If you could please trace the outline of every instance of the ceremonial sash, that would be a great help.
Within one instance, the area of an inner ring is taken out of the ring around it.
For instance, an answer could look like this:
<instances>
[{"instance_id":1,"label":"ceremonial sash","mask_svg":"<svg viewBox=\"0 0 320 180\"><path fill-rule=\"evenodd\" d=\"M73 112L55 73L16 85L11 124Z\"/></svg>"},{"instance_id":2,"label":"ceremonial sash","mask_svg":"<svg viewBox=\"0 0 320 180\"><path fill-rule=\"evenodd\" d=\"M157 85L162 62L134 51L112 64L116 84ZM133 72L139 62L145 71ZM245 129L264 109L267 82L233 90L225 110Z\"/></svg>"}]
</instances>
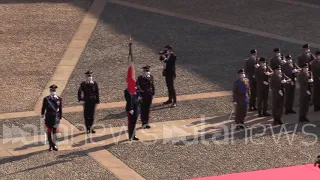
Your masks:
<instances>
[{"instance_id":1,"label":"ceremonial sash","mask_svg":"<svg viewBox=\"0 0 320 180\"><path fill-rule=\"evenodd\" d=\"M247 90L245 86L239 81L241 80L236 81L236 82L238 86L244 94L245 96L244 104L247 106L248 105Z\"/></svg>"},{"instance_id":2,"label":"ceremonial sash","mask_svg":"<svg viewBox=\"0 0 320 180\"><path fill-rule=\"evenodd\" d=\"M56 124L60 124L60 118L58 114L59 110L57 110L49 99L48 97L46 98L49 105L55 112L56 110L57 116L56 114L55 122Z\"/></svg>"}]
</instances>

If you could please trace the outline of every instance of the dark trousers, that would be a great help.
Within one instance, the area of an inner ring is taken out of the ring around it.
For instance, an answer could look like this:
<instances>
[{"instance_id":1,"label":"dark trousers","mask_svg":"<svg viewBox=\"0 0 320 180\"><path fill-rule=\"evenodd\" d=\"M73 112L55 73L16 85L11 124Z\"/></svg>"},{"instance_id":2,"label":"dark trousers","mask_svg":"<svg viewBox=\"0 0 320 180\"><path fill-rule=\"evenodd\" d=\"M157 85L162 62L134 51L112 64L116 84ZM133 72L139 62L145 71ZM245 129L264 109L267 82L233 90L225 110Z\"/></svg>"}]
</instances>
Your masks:
<instances>
[{"instance_id":1,"label":"dark trousers","mask_svg":"<svg viewBox=\"0 0 320 180\"><path fill-rule=\"evenodd\" d=\"M284 92L282 97L279 93L279 91L272 91L272 115L275 121L280 120L281 120L283 113L284 106L284 102L286 95Z\"/></svg>"},{"instance_id":2,"label":"dark trousers","mask_svg":"<svg viewBox=\"0 0 320 180\"><path fill-rule=\"evenodd\" d=\"M295 93L295 89L296 87L294 83L294 85L290 84L287 84L285 87L285 95L286 93L285 100L285 109L288 110L292 110L293 108Z\"/></svg>"},{"instance_id":3,"label":"dark trousers","mask_svg":"<svg viewBox=\"0 0 320 180\"><path fill-rule=\"evenodd\" d=\"M243 104L237 104L235 110L235 123L238 124L244 124L244 120L247 115L247 105Z\"/></svg>"},{"instance_id":4,"label":"dark trousers","mask_svg":"<svg viewBox=\"0 0 320 180\"><path fill-rule=\"evenodd\" d=\"M141 105L141 117L142 125L148 124L149 121L150 109L152 102L152 100L153 96L148 94L144 95L143 94Z\"/></svg>"},{"instance_id":5,"label":"dark trousers","mask_svg":"<svg viewBox=\"0 0 320 180\"><path fill-rule=\"evenodd\" d=\"M251 78L249 79L250 93L251 93L250 96L249 103L249 107L256 107L257 90L257 88L256 79L255 78Z\"/></svg>"},{"instance_id":6,"label":"dark trousers","mask_svg":"<svg viewBox=\"0 0 320 180\"><path fill-rule=\"evenodd\" d=\"M313 90L313 101L314 109L320 109L320 80L316 80L314 81Z\"/></svg>"},{"instance_id":7,"label":"dark trousers","mask_svg":"<svg viewBox=\"0 0 320 180\"><path fill-rule=\"evenodd\" d=\"M127 111L128 125L128 129L129 139L131 139L134 135L135 137L135 128L137 120L137 118L138 116L136 111L132 114L131 115L129 111Z\"/></svg>"},{"instance_id":8,"label":"dark trousers","mask_svg":"<svg viewBox=\"0 0 320 180\"><path fill-rule=\"evenodd\" d=\"M300 109L299 110L299 116L302 117L306 117L308 114L310 103L311 96L306 94L306 92L300 92L300 96L299 105Z\"/></svg>"},{"instance_id":9,"label":"dark trousers","mask_svg":"<svg viewBox=\"0 0 320 180\"><path fill-rule=\"evenodd\" d=\"M257 89L257 93L258 97L257 96L258 104L258 108L257 106L258 112L258 114L266 113L268 108L268 102L269 90L269 86L265 85L263 86L262 86Z\"/></svg>"},{"instance_id":10,"label":"dark trousers","mask_svg":"<svg viewBox=\"0 0 320 180\"><path fill-rule=\"evenodd\" d=\"M177 101L176 97L176 93L174 85L174 79L176 79L172 76L165 76L166 84L168 89L168 93L169 101L173 101L173 103L176 103Z\"/></svg>"},{"instance_id":11,"label":"dark trousers","mask_svg":"<svg viewBox=\"0 0 320 180\"><path fill-rule=\"evenodd\" d=\"M94 120L94 116L96 105L96 103L94 102L85 102L84 107L84 113L85 125L88 131L89 130L90 130L93 125Z\"/></svg>"},{"instance_id":12,"label":"dark trousers","mask_svg":"<svg viewBox=\"0 0 320 180\"><path fill-rule=\"evenodd\" d=\"M56 137L57 127L54 127L46 125L47 129L47 135L50 148L51 147L56 146L55 141L56 143Z\"/></svg>"}]
</instances>

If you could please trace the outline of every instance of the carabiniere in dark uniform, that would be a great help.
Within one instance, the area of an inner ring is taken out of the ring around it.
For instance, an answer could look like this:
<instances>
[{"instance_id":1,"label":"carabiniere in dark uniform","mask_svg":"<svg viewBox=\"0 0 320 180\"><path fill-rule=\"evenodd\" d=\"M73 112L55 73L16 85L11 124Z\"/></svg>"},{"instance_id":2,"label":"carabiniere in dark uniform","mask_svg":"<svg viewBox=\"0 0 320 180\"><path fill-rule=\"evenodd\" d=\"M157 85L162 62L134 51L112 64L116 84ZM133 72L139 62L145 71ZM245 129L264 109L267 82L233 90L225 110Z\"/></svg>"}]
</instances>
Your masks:
<instances>
[{"instance_id":1,"label":"carabiniere in dark uniform","mask_svg":"<svg viewBox=\"0 0 320 180\"><path fill-rule=\"evenodd\" d=\"M257 92L257 84L255 76L255 69L259 67L258 59L257 55L257 51L258 50L254 49L250 51L251 56L250 58L246 60L245 67L245 69L246 75L249 80L250 90L251 90L250 97L249 107L249 111L253 111L257 110L256 106Z\"/></svg>"},{"instance_id":2,"label":"carabiniere in dark uniform","mask_svg":"<svg viewBox=\"0 0 320 180\"><path fill-rule=\"evenodd\" d=\"M92 71L87 71L85 74L87 78L87 81L83 81L80 85L78 92L78 101L82 103L84 106L84 115L86 130L87 133L95 133L95 132L92 128L94 120L94 116L96 107L96 105L100 103L99 96L99 90L97 82L92 80Z\"/></svg>"},{"instance_id":3,"label":"carabiniere in dark uniform","mask_svg":"<svg viewBox=\"0 0 320 180\"><path fill-rule=\"evenodd\" d=\"M54 151L58 151L58 149L55 142L56 140L56 134L58 126L62 117L62 99L58 96L56 94L56 89L58 88L56 85L52 85L48 88L50 88L50 95L44 98L43 101L41 113L41 119L45 119L45 124L47 128L47 133L49 144L49 151L54 150Z\"/></svg>"},{"instance_id":4,"label":"carabiniere in dark uniform","mask_svg":"<svg viewBox=\"0 0 320 180\"><path fill-rule=\"evenodd\" d=\"M144 74L139 76L137 79L136 86L140 91L138 94L141 98L142 96L141 107L141 114L142 126L147 129L152 128L149 126L149 122L150 108L152 103L153 97L155 94L155 90L153 77L150 73L150 66L146 66L144 67L143 68Z\"/></svg>"}]
</instances>

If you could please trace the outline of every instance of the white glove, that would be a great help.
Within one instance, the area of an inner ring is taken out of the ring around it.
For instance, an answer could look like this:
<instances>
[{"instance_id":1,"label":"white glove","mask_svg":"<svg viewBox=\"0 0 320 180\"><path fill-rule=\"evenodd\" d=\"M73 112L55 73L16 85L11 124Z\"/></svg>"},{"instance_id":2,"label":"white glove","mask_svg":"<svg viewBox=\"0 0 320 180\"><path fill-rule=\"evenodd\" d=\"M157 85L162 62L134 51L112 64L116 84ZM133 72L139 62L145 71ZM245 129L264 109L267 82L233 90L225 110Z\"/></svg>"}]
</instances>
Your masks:
<instances>
[{"instance_id":1,"label":"white glove","mask_svg":"<svg viewBox=\"0 0 320 180\"><path fill-rule=\"evenodd\" d=\"M284 78L281 82L282 83L286 83L287 82Z\"/></svg>"},{"instance_id":2,"label":"white glove","mask_svg":"<svg viewBox=\"0 0 320 180\"><path fill-rule=\"evenodd\" d=\"M268 77L270 74L269 72L265 72L265 73Z\"/></svg>"},{"instance_id":3,"label":"white glove","mask_svg":"<svg viewBox=\"0 0 320 180\"><path fill-rule=\"evenodd\" d=\"M293 73L297 73L298 72L297 69L293 69L292 72Z\"/></svg>"},{"instance_id":4,"label":"white glove","mask_svg":"<svg viewBox=\"0 0 320 180\"><path fill-rule=\"evenodd\" d=\"M260 65L259 64L255 64L255 68L258 68Z\"/></svg>"},{"instance_id":5,"label":"white glove","mask_svg":"<svg viewBox=\"0 0 320 180\"><path fill-rule=\"evenodd\" d=\"M282 97L283 95L283 94L282 90L279 90L279 93Z\"/></svg>"},{"instance_id":6,"label":"white glove","mask_svg":"<svg viewBox=\"0 0 320 180\"><path fill-rule=\"evenodd\" d=\"M132 110L131 109L129 113L132 115L133 115L134 111Z\"/></svg>"},{"instance_id":7,"label":"white glove","mask_svg":"<svg viewBox=\"0 0 320 180\"><path fill-rule=\"evenodd\" d=\"M234 102L235 107L237 104L237 102Z\"/></svg>"},{"instance_id":8,"label":"white glove","mask_svg":"<svg viewBox=\"0 0 320 180\"><path fill-rule=\"evenodd\" d=\"M307 94L310 95L311 95L311 93L308 89L307 91Z\"/></svg>"},{"instance_id":9,"label":"white glove","mask_svg":"<svg viewBox=\"0 0 320 180\"><path fill-rule=\"evenodd\" d=\"M313 82L313 79L309 79L308 82L311 83Z\"/></svg>"},{"instance_id":10,"label":"white glove","mask_svg":"<svg viewBox=\"0 0 320 180\"><path fill-rule=\"evenodd\" d=\"M45 118L44 115L41 115L40 120L43 121L44 121Z\"/></svg>"},{"instance_id":11,"label":"white glove","mask_svg":"<svg viewBox=\"0 0 320 180\"><path fill-rule=\"evenodd\" d=\"M84 104L84 101L79 101L80 104Z\"/></svg>"},{"instance_id":12,"label":"white glove","mask_svg":"<svg viewBox=\"0 0 320 180\"><path fill-rule=\"evenodd\" d=\"M142 97L138 96L138 101L142 100Z\"/></svg>"}]
</instances>

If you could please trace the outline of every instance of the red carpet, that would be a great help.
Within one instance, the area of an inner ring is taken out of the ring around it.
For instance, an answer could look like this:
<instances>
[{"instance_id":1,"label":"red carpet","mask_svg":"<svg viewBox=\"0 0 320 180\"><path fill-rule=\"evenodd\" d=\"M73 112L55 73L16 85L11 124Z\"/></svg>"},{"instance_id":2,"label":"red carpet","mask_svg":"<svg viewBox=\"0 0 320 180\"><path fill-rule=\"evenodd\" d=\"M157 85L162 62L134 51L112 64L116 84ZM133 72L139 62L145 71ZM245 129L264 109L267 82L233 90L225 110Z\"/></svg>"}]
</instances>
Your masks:
<instances>
[{"instance_id":1,"label":"red carpet","mask_svg":"<svg viewBox=\"0 0 320 180\"><path fill-rule=\"evenodd\" d=\"M320 180L320 169L317 169L319 168L313 166L313 164L307 164L309 165L293 166L294 167L276 168L272 169L247 172L217 176L199 178L191 179L194 180L299 180L303 179L308 180Z\"/></svg>"}]
</instances>

